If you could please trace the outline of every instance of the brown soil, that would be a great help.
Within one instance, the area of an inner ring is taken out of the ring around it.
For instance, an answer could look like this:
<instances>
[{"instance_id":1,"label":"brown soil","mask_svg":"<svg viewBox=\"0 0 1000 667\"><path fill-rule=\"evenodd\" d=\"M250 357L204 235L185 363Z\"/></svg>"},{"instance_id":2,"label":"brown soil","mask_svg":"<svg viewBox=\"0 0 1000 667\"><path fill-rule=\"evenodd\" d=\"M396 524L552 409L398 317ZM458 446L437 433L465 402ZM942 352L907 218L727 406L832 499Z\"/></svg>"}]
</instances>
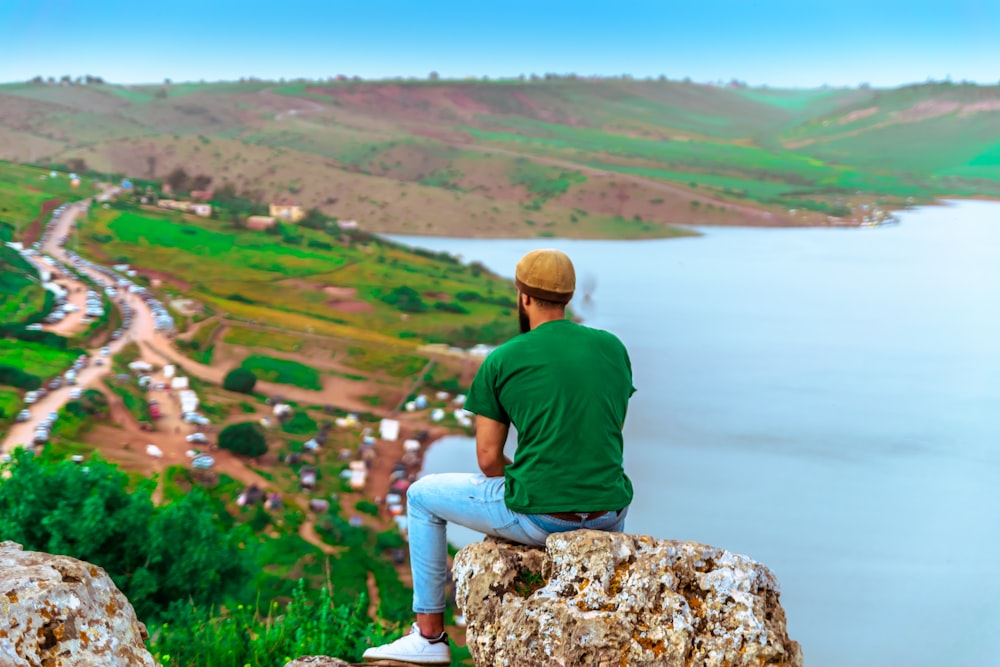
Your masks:
<instances>
[{"instance_id":1,"label":"brown soil","mask_svg":"<svg viewBox=\"0 0 1000 667\"><path fill-rule=\"evenodd\" d=\"M60 205L61 200L57 199L49 199L42 203L39 215L26 227L22 234L22 241L25 246L29 246L35 242L40 238L47 220L52 211Z\"/></svg>"},{"instance_id":2,"label":"brown soil","mask_svg":"<svg viewBox=\"0 0 1000 667\"><path fill-rule=\"evenodd\" d=\"M346 313L355 313L371 311L375 307L371 304L366 302L355 300L332 300L325 303L335 310Z\"/></svg>"}]
</instances>

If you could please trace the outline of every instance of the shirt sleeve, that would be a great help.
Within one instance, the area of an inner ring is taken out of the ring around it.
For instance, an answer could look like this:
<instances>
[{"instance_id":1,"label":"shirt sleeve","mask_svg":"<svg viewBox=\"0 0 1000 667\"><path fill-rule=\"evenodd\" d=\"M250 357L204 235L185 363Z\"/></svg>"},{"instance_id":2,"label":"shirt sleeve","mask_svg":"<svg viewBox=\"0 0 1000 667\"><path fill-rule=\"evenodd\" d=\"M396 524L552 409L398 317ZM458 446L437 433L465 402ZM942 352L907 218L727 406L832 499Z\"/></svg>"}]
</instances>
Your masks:
<instances>
[{"instance_id":1,"label":"shirt sleeve","mask_svg":"<svg viewBox=\"0 0 1000 667\"><path fill-rule=\"evenodd\" d=\"M464 407L468 411L494 420L501 423L510 424L510 419L506 411L500 403L497 386L498 382L498 371L495 357L491 354L480 367L470 388Z\"/></svg>"},{"instance_id":2,"label":"shirt sleeve","mask_svg":"<svg viewBox=\"0 0 1000 667\"><path fill-rule=\"evenodd\" d=\"M630 387L628 398L630 398L637 390L633 383L633 375L631 362L626 348L622 344L622 348L627 372L628 383Z\"/></svg>"}]
</instances>

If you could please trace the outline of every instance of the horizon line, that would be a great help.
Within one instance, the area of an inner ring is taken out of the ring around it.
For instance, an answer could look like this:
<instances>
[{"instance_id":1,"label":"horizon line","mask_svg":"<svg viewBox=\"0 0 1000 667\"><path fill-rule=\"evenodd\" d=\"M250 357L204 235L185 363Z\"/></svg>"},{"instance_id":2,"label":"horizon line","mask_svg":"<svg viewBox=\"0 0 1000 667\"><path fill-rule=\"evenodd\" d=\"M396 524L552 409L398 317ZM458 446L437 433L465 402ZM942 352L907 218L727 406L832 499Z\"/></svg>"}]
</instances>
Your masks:
<instances>
[{"instance_id":1,"label":"horizon line","mask_svg":"<svg viewBox=\"0 0 1000 667\"><path fill-rule=\"evenodd\" d=\"M635 76L627 74L607 75L582 75L571 73L562 74L550 72L542 74L525 74L498 76L431 77L407 76L363 77L359 75L339 75L315 78L305 77L281 77L274 79L246 76L233 79L195 79L174 80L168 77L161 81L132 82L109 81L98 75L86 74L74 76L66 74L58 76L37 75L29 79L0 82L0 86L23 84L50 85L101 85L127 87L149 87L160 86L259 83L293 84L298 83L331 84L382 83L425 83L429 84L462 83L526 83L581 82L590 83L616 81L640 83L675 83L726 88L784 90L836 90L869 89L888 90L925 85L941 85L991 87L1000 87L1000 82L987 83L966 79L955 81L949 77L939 80L929 77L922 81L913 81L884 85L878 85L861 82L853 84L781 85L763 83L751 84L737 78L696 81L692 77L670 78L665 75ZM87 83L86 77L99 80Z\"/></svg>"}]
</instances>

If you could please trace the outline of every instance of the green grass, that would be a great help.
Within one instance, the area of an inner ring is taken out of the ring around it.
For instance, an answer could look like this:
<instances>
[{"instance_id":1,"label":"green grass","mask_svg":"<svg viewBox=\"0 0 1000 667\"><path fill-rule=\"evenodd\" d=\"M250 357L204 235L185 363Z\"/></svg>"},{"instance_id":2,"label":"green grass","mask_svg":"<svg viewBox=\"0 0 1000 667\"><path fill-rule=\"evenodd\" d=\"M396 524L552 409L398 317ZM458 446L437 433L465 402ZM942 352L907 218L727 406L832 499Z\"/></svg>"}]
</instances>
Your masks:
<instances>
[{"instance_id":1,"label":"green grass","mask_svg":"<svg viewBox=\"0 0 1000 667\"><path fill-rule=\"evenodd\" d=\"M23 407L23 400L22 393L12 389L0 388L0 432L3 432L5 426L12 423L16 415Z\"/></svg>"},{"instance_id":2,"label":"green grass","mask_svg":"<svg viewBox=\"0 0 1000 667\"><path fill-rule=\"evenodd\" d=\"M526 159L521 158L514 161L509 173L511 183L524 186L530 195L545 199L553 198L565 193L574 185L584 183L587 179L585 175L578 171L568 170L539 164Z\"/></svg>"},{"instance_id":3,"label":"green grass","mask_svg":"<svg viewBox=\"0 0 1000 667\"><path fill-rule=\"evenodd\" d=\"M320 374L317 370L298 362L259 355L251 355L242 362L241 367L252 372L261 380L283 384L287 384L317 391L322 389Z\"/></svg>"},{"instance_id":4,"label":"green grass","mask_svg":"<svg viewBox=\"0 0 1000 667\"><path fill-rule=\"evenodd\" d=\"M6 162L0 162L0 222L9 222L19 229L23 229L26 224L38 217L43 202L51 199L74 200L93 194L95 190L88 179L84 179L75 189L71 184L66 173L57 172L55 177L50 176L50 170L13 164Z\"/></svg>"},{"instance_id":5,"label":"green grass","mask_svg":"<svg viewBox=\"0 0 1000 667\"><path fill-rule=\"evenodd\" d=\"M295 435L305 435L314 433L317 429L317 423L302 410L296 410L290 419L281 423L281 429L283 432Z\"/></svg>"},{"instance_id":6,"label":"green grass","mask_svg":"<svg viewBox=\"0 0 1000 667\"><path fill-rule=\"evenodd\" d=\"M46 302L45 291L38 282L37 272L13 249L5 246L0 246L0 322L7 324L23 322L33 316L41 315Z\"/></svg>"},{"instance_id":7,"label":"green grass","mask_svg":"<svg viewBox=\"0 0 1000 667\"><path fill-rule=\"evenodd\" d=\"M284 352L297 352L301 349L302 338L289 334L237 326L229 326L222 340L227 344L248 347L273 349Z\"/></svg>"},{"instance_id":8,"label":"green grass","mask_svg":"<svg viewBox=\"0 0 1000 667\"><path fill-rule=\"evenodd\" d=\"M401 378L412 376L421 370L427 363L427 359L416 355L401 353L394 350L373 346L351 345L346 350L348 359L344 362L357 370L371 372L382 371L388 375Z\"/></svg>"},{"instance_id":9,"label":"green grass","mask_svg":"<svg viewBox=\"0 0 1000 667\"><path fill-rule=\"evenodd\" d=\"M433 253L407 249L374 238L345 244L339 234L332 244L330 235L309 229L297 229L304 242L292 246L271 235L236 231L226 223L168 215L146 210L111 210L92 213L80 238L85 244L84 253L99 257L126 258L138 266L154 266L190 285L183 292L233 320L243 320L280 328L290 332L299 331L411 348L420 342L421 336L400 345L398 336L401 331L416 331L436 339L460 326L479 331L501 316L505 308L494 303L470 304L467 315L431 309L404 322L396 309L382 301L382 296L403 284L423 293L443 293L450 296L470 288L484 294L494 289L506 289L506 281L453 261L444 261ZM294 348L299 342L278 334L254 334L235 329L226 342L256 343L285 351ZM371 304L370 310L355 312L340 311L327 287L356 289L355 299ZM310 249L307 241L323 241L331 249ZM489 342L485 332L478 339Z\"/></svg>"},{"instance_id":10,"label":"green grass","mask_svg":"<svg viewBox=\"0 0 1000 667\"><path fill-rule=\"evenodd\" d=\"M71 366L78 355L76 351L59 350L44 345L11 339L0 339L0 365L10 366L18 368L29 374L45 379L60 374Z\"/></svg>"},{"instance_id":11,"label":"green grass","mask_svg":"<svg viewBox=\"0 0 1000 667\"><path fill-rule=\"evenodd\" d=\"M121 399L125 407L128 411L137 421L144 422L154 422L150 415L149 406L144 394L138 387L130 382L120 384L111 378L105 378L105 385L116 395Z\"/></svg>"}]
</instances>

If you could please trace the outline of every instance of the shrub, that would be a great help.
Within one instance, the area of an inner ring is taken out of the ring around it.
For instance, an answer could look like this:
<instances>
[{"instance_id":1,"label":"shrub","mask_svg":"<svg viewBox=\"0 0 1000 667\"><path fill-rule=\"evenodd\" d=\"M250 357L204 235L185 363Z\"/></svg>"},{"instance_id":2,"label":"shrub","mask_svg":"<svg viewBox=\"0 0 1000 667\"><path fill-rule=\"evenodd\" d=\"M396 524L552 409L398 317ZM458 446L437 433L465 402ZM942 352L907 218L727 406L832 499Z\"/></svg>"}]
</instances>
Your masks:
<instances>
[{"instance_id":1,"label":"shrub","mask_svg":"<svg viewBox=\"0 0 1000 667\"><path fill-rule=\"evenodd\" d=\"M41 379L34 375L24 372L22 369L10 366L0 366L0 385L6 385L23 389L30 390L38 389L41 385Z\"/></svg>"},{"instance_id":2,"label":"shrub","mask_svg":"<svg viewBox=\"0 0 1000 667\"><path fill-rule=\"evenodd\" d=\"M400 286L395 288L388 294L382 298L382 301L404 312L420 313L427 310L427 306L423 301L417 291L410 287L406 286Z\"/></svg>"},{"instance_id":3,"label":"shrub","mask_svg":"<svg viewBox=\"0 0 1000 667\"><path fill-rule=\"evenodd\" d=\"M254 422L244 422L227 426L220 434L218 440L219 447L244 456L255 457L262 455L268 450L265 438L259 427Z\"/></svg>"},{"instance_id":4,"label":"shrub","mask_svg":"<svg viewBox=\"0 0 1000 667\"><path fill-rule=\"evenodd\" d=\"M389 549L401 548L405 546L406 542L398 532L394 530L388 530L377 533L376 537L375 546L376 550L381 551Z\"/></svg>"},{"instance_id":5,"label":"shrub","mask_svg":"<svg viewBox=\"0 0 1000 667\"><path fill-rule=\"evenodd\" d=\"M244 368L235 368L226 375L223 384L223 388L227 390L247 394L251 394L257 380L256 374Z\"/></svg>"},{"instance_id":6,"label":"shrub","mask_svg":"<svg viewBox=\"0 0 1000 667\"><path fill-rule=\"evenodd\" d=\"M360 512L373 516L377 516L379 512L379 506L373 502L366 500L360 500L355 505L355 509Z\"/></svg>"},{"instance_id":7,"label":"shrub","mask_svg":"<svg viewBox=\"0 0 1000 667\"><path fill-rule=\"evenodd\" d=\"M461 314L468 314L468 310L459 304L443 302L437 302L434 306L435 310L452 313Z\"/></svg>"}]
</instances>

